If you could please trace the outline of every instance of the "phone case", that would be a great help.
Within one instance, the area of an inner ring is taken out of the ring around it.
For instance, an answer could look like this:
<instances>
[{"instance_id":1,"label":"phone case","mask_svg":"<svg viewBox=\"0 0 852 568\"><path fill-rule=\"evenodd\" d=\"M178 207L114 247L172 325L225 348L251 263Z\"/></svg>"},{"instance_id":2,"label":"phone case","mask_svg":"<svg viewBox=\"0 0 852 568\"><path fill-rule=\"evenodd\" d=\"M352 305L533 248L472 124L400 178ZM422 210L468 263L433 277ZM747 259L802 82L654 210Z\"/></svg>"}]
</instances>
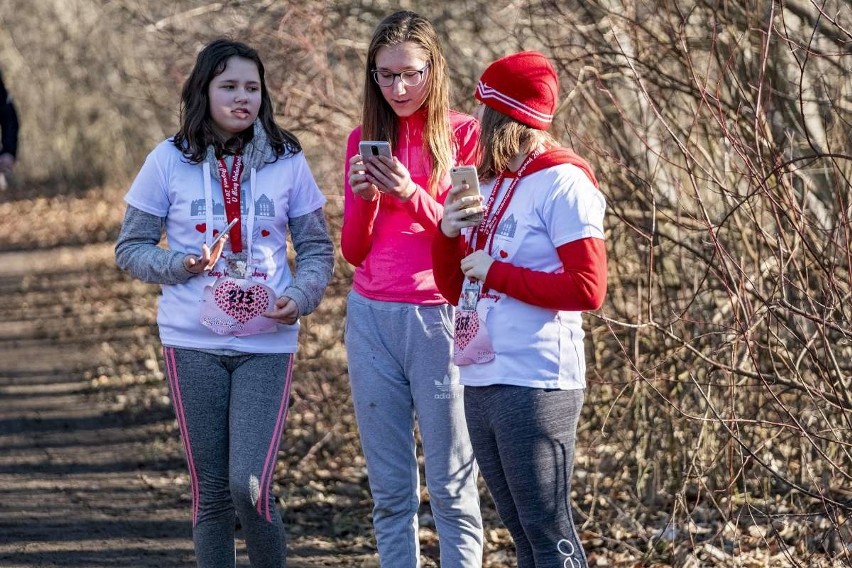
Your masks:
<instances>
[{"instance_id":1,"label":"phone case","mask_svg":"<svg viewBox=\"0 0 852 568\"><path fill-rule=\"evenodd\" d=\"M460 166L452 168L450 172L451 180L454 186L460 185L462 182L466 182L470 188L466 191L458 196L477 195L480 193L476 167L468 165L469 166Z\"/></svg>"},{"instance_id":2,"label":"phone case","mask_svg":"<svg viewBox=\"0 0 852 568\"><path fill-rule=\"evenodd\" d=\"M362 157L375 156L384 155L382 156L391 157L390 143L382 141L361 141L359 144L359 151Z\"/></svg>"},{"instance_id":3,"label":"phone case","mask_svg":"<svg viewBox=\"0 0 852 568\"><path fill-rule=\"evenodd\" d=\"M451 179L453 186L458 186L465 181L469 186L467 190L457 195L456 199L467 196L480 195L480 189L476 166L466 165L451 168L450 173ZM465 220L473 223L480 223L483 217L483 213L478 213L466 217Z\"/></svg>"}]
</instances>

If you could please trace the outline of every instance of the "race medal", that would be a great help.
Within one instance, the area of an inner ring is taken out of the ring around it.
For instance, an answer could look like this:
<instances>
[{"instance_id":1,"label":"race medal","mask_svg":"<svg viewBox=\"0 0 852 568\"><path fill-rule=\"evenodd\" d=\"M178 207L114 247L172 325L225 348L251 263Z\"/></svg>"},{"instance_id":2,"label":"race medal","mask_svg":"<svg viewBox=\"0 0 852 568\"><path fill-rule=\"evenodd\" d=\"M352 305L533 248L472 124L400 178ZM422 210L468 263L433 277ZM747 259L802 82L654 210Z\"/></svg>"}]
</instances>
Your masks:
<instances>
[{"instance_id":1,"label":"race medal","mask_svg":"<svg viewBox=\"0 0 852 568\"><path fill-rule=\"evenodd\" d=\"M487 315L493 305L491 301L478 301L476 307L471 311L456 310L454 316L454 333L453 362L458 366L486 363L494 359L496 355L486 324Z\"/></svg>"},{"instance_id":2,"label":"race medal","mask_svg":"<svg viewBox=\"0 0 852 568\"><path fill-rule=\"evenodd\" d=\"M224 205L227 221L237 220L236 224L230 231L230 248L232 252L226 259L228 275L234 278L245 279L248 272L248 259L247 254L243 249L242 235L241 202L241 177L244 167L244 163L241 155L235 155L232 168L229 173L224 157L218 160L219 176L223 194Z\"/></svg>"},{"instance_id":3,"label":"race medal","mask_svg":"<svg viewBox=\"0 0 852 568\"><path fill-rule=\"evenodd\" d=\"M237 252L230 255L225 259L227 266L227 272L229 276L238 279L245 279L248 272L248 258L246 252Z\"/></svg>"},{"instance_id":4,"label":"race medal","mask_svg":"<svg viewBox=\"0 0 852 568\"><path fill-rule=\"evenodd\" d=\"M486 324L487 315L494 306L493 299L481 301L482 283L476 280L466 279L462 287L461 295L454 316L454 340L453 361L458 366L487 363L493 360L496 355ZM505 177L505 172L498 175L495 181L490 195L485 205L484 221L472 231L466 244L465 254L469 255L476 250L484 250L490 255L496 229L512 198L518 183L527 167L535 160L540 152L536 151L528 155L508 187L499 204L495 202ZM483 297L488 298L487 292Z\"/></svg>"},{"instance_id":5,"label":"race medal","mask_svg":"<svg viewBox=\"0 0 852 568\"><path fill-rule=\"evenodd\" d=\"M463 285L461 294L458 305L458 310L464 312L475 312L481 291L481 282L478 280L470 279L466 279Z\"/></svg>"},{"instance_id":6,"label":"race medal","mask_svg":"<svg viewBox=\"0 0 852 568\"><path fill-rule=\"evenodd\" d=\"M226 221L238 220L229 233L230 254L222 257L226 265L223 276L219 277L212 285L206 285L203 292L200 322L216 335L246 336L255 334L277 332L278 322L263 315L274 310L277 297L274 290L264 284L250 279L253 264L250 255L253 212L251 204L249 206L247 235L248 241L245 246L242 240L241 174L244 166L242 156L236 155L230 173L224 159L218 160L219 176L223 193Z\"/></svg>"},{"instance_id":7,"label":"race medal","mask_svg":"<svg viewBox=\"0 0 852 568\"><path fill-rule=\"evenodd\" d=\"M237 222L230 230L231 250L236 253L243 251L241 213L241 177L244 167L244 163L241 155L236 155L230 173L224 158L218 159L218 170L223 196L226 220L229 223L236 218Z\"/></svg>"}]
</instances>

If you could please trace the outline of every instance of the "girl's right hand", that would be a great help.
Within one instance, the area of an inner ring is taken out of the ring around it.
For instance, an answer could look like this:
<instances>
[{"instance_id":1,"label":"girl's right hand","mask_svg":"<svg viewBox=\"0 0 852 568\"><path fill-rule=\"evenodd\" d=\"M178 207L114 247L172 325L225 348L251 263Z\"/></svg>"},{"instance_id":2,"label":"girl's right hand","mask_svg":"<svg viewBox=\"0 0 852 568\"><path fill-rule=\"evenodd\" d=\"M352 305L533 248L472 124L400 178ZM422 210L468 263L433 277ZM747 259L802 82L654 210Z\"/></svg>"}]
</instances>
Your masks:
<instances>
[{"instance_id":1,"label":"girl's right hand","mask_svg":"<svg viewBox=\"0 0 852 568\"><path fill-rule=\"evenodd\" d=\"M479 225L479 221L470 219L471 216L483 212L482 195L474 195L458 196L469 189L468 184L464 183L449 190L444 205L443 217L441 221L441 229L444 235L449 238L457 237L463 228Z\"/></svg>"},{"instance_id":2,"label":"girl's right hand","mask_svg":"<svg viewBox=\"0 0 852 568\"><path fill-rule=\"evenodd\" d=\"M374 201L378 199L379 193L377 186L369 181L366 174L366 167L360 154L355 154L349 161L349 184L354 194L368 201Z\"/></svg>"},{"instance_id":3,"label":"girl's right hand","mask_svg":"<svg viewBox=\"0 0 852 568\"><path fill-rule=\"evenodd\" d=\"M225 242L229 239L227 233L215 244L212 250L206 243L202 243L202 254L199 258L197 255L187 254L184 258L183 263L186 270L194 274L200 274L213 268L221 256Z\"/></svg>"}]
</instances>

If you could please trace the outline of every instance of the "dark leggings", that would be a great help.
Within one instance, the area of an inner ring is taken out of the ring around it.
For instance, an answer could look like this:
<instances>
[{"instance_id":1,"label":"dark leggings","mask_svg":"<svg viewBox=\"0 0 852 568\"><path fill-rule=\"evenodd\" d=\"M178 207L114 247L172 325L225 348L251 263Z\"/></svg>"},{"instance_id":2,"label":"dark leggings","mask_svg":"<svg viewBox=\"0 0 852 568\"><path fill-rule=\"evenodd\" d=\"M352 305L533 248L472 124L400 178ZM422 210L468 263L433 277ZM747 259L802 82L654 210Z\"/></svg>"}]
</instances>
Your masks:
<instances>
[{"instance_id":1,"label":"dark leggings","mask_svg":"<svg viewBox=\"0 0 852 568\"><path fill-rule=\"evenodd\" d=\"M285 537L283 525L271 489L278 450L287 414L291 380L292 354L252 354L225 356L195 350L164 347L166 373L188 464L192 494L193 535L197 564L201 568L233 568L235 564L235 514L240 518L251 563L254 568L282 568L285 564Z\"/></svg>"},{"instance_id":2,"label":"dark leggings","mask_svg":"<svg viewBox=\"0 0 852 568\"><path fill-rule=\"evenodd\" d=\"M512 535L516 547L518 568L586 568L588 564L573 522L570 499L576 428L584 397L584 390L550 390L501 385L482 387L465 387L464 398L467 424L475 456L501 519Z\"/></svg>"}]
</instances>

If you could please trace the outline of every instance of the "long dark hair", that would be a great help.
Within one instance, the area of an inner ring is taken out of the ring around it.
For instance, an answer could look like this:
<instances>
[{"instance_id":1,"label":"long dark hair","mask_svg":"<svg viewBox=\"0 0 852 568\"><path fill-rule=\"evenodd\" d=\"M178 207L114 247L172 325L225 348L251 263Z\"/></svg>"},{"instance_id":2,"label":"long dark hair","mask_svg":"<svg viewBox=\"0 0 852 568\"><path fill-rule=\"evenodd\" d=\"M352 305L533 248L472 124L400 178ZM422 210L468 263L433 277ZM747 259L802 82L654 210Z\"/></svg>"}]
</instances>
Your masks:
<instances>
[{"instance_id":1,"label":"long dark hair","mask_svg":"<svg viewBox=\"0 0 852 568\"><path fill-rule=\"evenodd\" d=\"M277 157L299 153L302 148L297 138L291 133L278 126L274 119L273 108L265 80L265 70L257 51L243 43L222 38L215 40L206 45L198 55L195 64L182 89L180 112L180 128L173 138L174 144L191 163L200 163L205 159L208 146L213 145L217 156L225 153L230 146L227 141L220 139L213 129L209 106L209 86L212 80L224 71L230 57L239 57L254 62L258 70L261 88L261 101L258 118ZM251 139L254 130L250 127L238 136L238 142L243 143Z\"/></svg>"},{"instance_id":2,"label":"long dark hair","mask_svg":"<svg viewBox=\"0 0 852 568\"><path fill-rule=\"evenodd\" d=\"M364 103L362 111L362 135L364 140L388 140L394 148L397 141L398 118L383 96L380 88L372 78L376 53L382 47L411 42L420 47L428 58L429 72L427 79L429 91L424 103L427 115L424 130L424 144L432 160L432 169L429 179L429 191L434 196L440 181L453 165L451 133L448 116L450 84L445 60L436 31L428 20L412 11L399 11L383 19L376 28L368 49L364 79Z\"/></svg>"}]
</instances>

